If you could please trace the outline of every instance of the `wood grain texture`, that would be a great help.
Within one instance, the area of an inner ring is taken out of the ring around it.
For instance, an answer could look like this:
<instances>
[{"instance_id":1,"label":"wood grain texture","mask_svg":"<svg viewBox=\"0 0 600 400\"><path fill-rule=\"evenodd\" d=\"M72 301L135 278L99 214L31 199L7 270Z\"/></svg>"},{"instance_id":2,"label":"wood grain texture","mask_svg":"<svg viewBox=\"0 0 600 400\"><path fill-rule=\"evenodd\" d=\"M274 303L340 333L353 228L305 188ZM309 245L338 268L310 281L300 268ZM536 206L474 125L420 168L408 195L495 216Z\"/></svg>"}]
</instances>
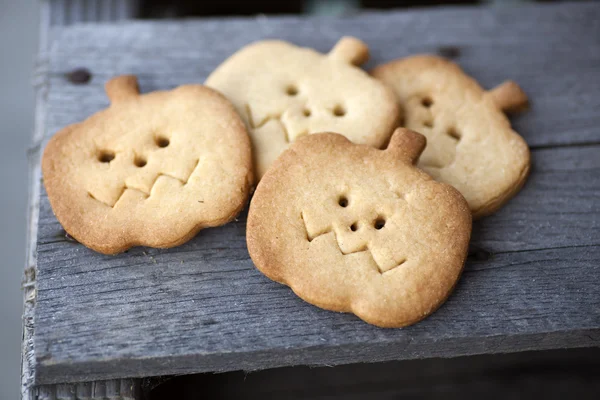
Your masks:
<instances>
[{"instance_id":1,"label":"wood grain texture","mask_svg":"<svg viewBox=\"0 0 600 400\"><path fill-rule=\"evenodd\" d=\"M46 128L48 81L48 75L46 70L48 62L48 36L51 17L51 12L54 2L43 2L40 6L40 30L39 55L33 82L35 89L35 128L32 138L32 147L28 150L29 178L29 191L27 221L28 229L26 248L26 262L22 285L24 303L23 314L23 328L21 374L21 400L60 400L65 390L65 385L41 385L37 387L33 385L35 374L35 361L33 341L35 300L37 295L36 285L37 235L37 228L39 215L40 187L41 172L40 168L41 146ZM72 392L79 396L76 400L139 400L141 396L141 379L116 379L114 380L86 382L76 384L92 390L67 390L65 395L70 396Z\"/></svg>"},{"instance_id":2,"label":"wood grain texture","mask_svg":"<svg viewBox=\"0 0 600 400\"><path fill-rule=\"evenodd\" d=\"M532 99L532 109L515 119L515 127L532 147L541 146L596 142L598 138L597 127L600 123L600 107L598 70L600 65L600 6L593 4L563 4L488 9L462 7L443 9L362 14L344 18L305 18L297 17L188 20L173 22L133 22L121 25L83 25L54 30L50 64L50 86L59 90L50 91L48 99L51 116L47 126L49 135L66 124L78 121L109 103L100 93L105 81L117 73L136 73L144 90L168 88L187 82L203 82L210 72L226 58L245 44L265 38L280 38L327 53L342 35L355 35L368 44L371 51L371 58L366 68L397 58L417 53L447 53L448 47L456 47L460 53L454 58L488 90L507 79L514 79ZM65 85L64 73L85 66L94 74L93 82L83 86Z\"/></svg>"},{"instance_id":3,"label":"wood grain texture","mask_svg":"<svg viewBox=\"0 0 600 400\"><path fill-rule=\"evenodd\" d=\"M43 385L36 388L37 400L102 400L106 399L111 400L139 400L141 394L140 379L113 379L115 380L85 382L70 384Z\"/></svg>"},{"instance_id":4,"label":"wood grain texture","mask_svg":"<svg viewBox=\"0 0 600 400\"><path fill-rule=\"evenodd\" d=\"M476 223L473 235L474 252L454 295L435 315L407 329L385 330L367 325L353 316L321 310L304 303L287 288L262 277L249 260L245 242L245 214L235 223L203 232L184 246L169 250L136 248L121 256L103 256L69 240L54 217L43 189L40 196L37 251L37 296L35 306L35 379L38 384L211 371L252 370L291 365L325 365L570 347L598 346L600 339L600 202L600 112L600 5L572 4L487 10L464 8L363 15L338 19L274 18L131 23L119 25L77 26L53 30L48 64L46 138L68 123L79 121L108 104L101 87L110 76L123 73L137 73L143 91L172 87L182 83L200 82L228 55L250 41L274 36L326 51L343 34L354 34L372 46L372 65L415 52L435 52L454 45L460 49L459 63L489 88L508 78L516 80L532 98L533 110L515 120L516 128L534 148L532 174L522 192L497 214ZM87 67L94 76L88 85L71 85L64 77L72 68Z\"/></svg>"}]
</instances>

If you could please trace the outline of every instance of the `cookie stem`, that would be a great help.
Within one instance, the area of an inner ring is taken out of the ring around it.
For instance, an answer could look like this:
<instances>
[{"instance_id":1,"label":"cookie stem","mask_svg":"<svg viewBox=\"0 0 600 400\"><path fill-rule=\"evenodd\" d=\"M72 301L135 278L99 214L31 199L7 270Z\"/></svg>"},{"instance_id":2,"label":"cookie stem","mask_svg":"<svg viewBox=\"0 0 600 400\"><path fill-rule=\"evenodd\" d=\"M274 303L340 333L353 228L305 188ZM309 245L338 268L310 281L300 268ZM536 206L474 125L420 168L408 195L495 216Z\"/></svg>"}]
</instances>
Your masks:
<instances>
[{"instance_id":1,"label":"cookie stem","mask_svg":"<svg viewBox=\"0 0 600 400\"><path fill-rule=\"evenodd\" d=\"M503 111L511 113L523 111L528 108L528 100L527 96L519 85L513 81L508 80L497 86L488 92L492 97L497 106Z\"/></svg>"},{"instance_id":2,"label":"cookie stem","mask_svg":"<svg viewBox=\"0 0 600 400\"><path fill-rule=\"evenodd\" d=\"M369 50L367 45L359 39L352 37L342 37L329 53L329 57L358 66L366 62L369 58Z\"/></svg>"},{"instance_id":3,"label":"cookie stem","mask_svg":"<svg viewBox=\"0 0 600 400\"><path fill-rule=\"evenodd\" d=\"M137 97L139 96L139 89L136 76L132 75L122 75L111 79L106 83L105 88L107 95L112 103L118 102Z\"/></svg>"},{"instance_id":4,"label":"cookie stem","mask_svg":"<svg viewBox=\"0 0 600 400\"><path fill-rule=\"evenodd\" d=\"M405 128L397 128L393 133L386 151L394 153L398 157L406 159L410 163L415 164L426 146L426 139L423 135Z\"/></svg>"}]
</instances>

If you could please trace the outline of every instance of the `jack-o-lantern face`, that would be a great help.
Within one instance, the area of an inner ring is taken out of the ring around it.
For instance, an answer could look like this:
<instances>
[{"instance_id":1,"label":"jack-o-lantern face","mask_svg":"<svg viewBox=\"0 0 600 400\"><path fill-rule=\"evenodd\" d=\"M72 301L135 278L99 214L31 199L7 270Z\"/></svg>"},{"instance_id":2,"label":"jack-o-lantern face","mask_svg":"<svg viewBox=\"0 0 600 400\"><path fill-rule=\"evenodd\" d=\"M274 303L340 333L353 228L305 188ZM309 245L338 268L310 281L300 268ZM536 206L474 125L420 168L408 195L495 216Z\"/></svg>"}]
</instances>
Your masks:
<instances>
[{"instance_id":1,"label":"jack-o-lantern face","mask_svg":"<svg viewBox=\"0 0 600 400\"><path fill-rule=\"evenodd\" d=\"M354 38L342 38L327 56L310 49L298 47L282 41L263 41L245 47L229 58L210 75L205 84L222 92L234 105L246 123L252 140L255 169L259 180L271 163L297 138L315 132L332 131L339 132L354 142L379 147L386 142L397 123L399 111L393 94L389 89L356 66L366 61L368 57L368 50L365 44Z\"/></svg>"},{"instance_id":2,"label":"jack-o-lantern face","mask_svg":"<svg viewBox=\"0 0 600 400\"><path fill-rule=\"evenodd\" d=\"M302 299L323 308L354 313L366 321L377 325L391 327L404 326L422 319L436 309L449 294L458 279L466 257L471 227L471 216L465 200L454 188L437 182L413 165L425 146L424 136L399 128L385 151L353 144L340 135L328 133L308 136L295 143L277 160L258 185L249 211L247 237L250 254L257 267L271 279L289 285Z\"/></svg>"},{"instance_id":3,"label":"jack-o-lantern face","mask_svg":"<svg viewBox=\"0 0 600 400\"><path fill-rule=\"evenodd\" d=\"M455 64L436 56L419 55L393 61L379 66L372 71L373 76L388 84L394 91L402 108L405 127L423 133L427 138L428 144L419 161L419 166L439 181L447 183L459 190L466 199L475 218L493 213L517 193L526 180L530 166L530 155L526 142L511 127L503 111L512 111L524 109L528 103L525 93L513 82L506 82L487 93Z\"/></svg>"},{"instance_id":4,"label":"jack-o-lantern face","mask_svg":"<svg viewBox=\"0 0 600 400\"><path fill-rule=\"evenodd\" d=\"M121 76L108 81L106 88L112 105L82 122L66 127L52 138L45 149L42 165L45 186L54 212L66 231L85 245L103 253L117 253L135 245L158 247L171 247L186 241L202 228L220 225L232 219L242 208L247 198L252 180L251 152L249 139L243 124L232 106L223 96L211 89L198 85L182 86L171 91L161 91L140 95L135 76Z\"/></svg>"}]
</instances>

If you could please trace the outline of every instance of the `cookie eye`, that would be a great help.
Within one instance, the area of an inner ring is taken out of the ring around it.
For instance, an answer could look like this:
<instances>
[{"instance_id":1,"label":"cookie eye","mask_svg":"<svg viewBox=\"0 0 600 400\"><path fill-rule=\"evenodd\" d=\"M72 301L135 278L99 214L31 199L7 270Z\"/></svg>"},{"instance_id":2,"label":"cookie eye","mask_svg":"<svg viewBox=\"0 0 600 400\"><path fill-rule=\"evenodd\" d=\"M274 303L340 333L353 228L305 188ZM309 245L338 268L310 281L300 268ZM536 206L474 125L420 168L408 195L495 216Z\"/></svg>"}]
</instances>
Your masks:
<instances>
[{"instance_id":1,"label":"cookie eye","mask_svg":"<svg viewBox=\"0 0 600 400\"><path fill-rule=\"evenodd\" d=\"M333 110L333 114L337 117L341 117L345 115L346 113L346 109L341 105L336 105Z\"/></svg>"},{"instance_id":2,"label":"cookie eye","mask_svg":"<svg viewBox=\"0 0 600 400\"><path fill-rule=\"evenodd\" d=\"M421 101L422 106L428 108L432 106L433 104L433 100L429 97L424 97Z\"/></svg>"},{"instance_id":3,"label":"cookie eye","mask_svg":"<svg viewBox=\"0 0 600 400\"><path fill-rule=\"evenodd\" d=\"M158 136L155 138L155 142L158 147L163 148L167 147L170 143L169 139L163 136Z\"/></svg>"},{"instance_id":4,"label":"cookie eye","mask_svg":"<svg viewBox=\"0 0 600 400\"><path fill-rule=\"evenodd\" d=\"M357 231L358 229L358 223L354 223L350 226L350 230L353 232Z\"/></svg>"},{"instance_id":5,"label":"cookie eye","mask_svg":"<svg viewBox=\"0 0 600 400\"><path fill-rule=\"evenodd\" d=\"M134 160L134 165L140 168L145 166L147 164L147 160L145 158L138 156L136 156Z\"/></svg>"},{"instance_id":6,"label":"cookie eye","mask_svg":"<svg viewBox=\"0 0 600 400\"><path fill-rule=\"evenodd\" d=\"M298 86L293 85L289 85L286 89L286 94L290 96L295 96L297 95L299 91L297 87Z\"/></svg>"},{"instance_id":7,"label":"cookie eye","mask_svg":"<svg viewBox=\"0 0 600 400\"><path fill-rule=\"evenodd\" d=\"M461 139L461 135L455 127L450 127L447 131L448 136L449 136L457 141Z\"/></svg>"},{"instance_id":8,"label":"cookie eye","mask_svg":"<svg viewBox=\"0 0 600 400\"><path fill-rule=\"evenodd\" d=\"M339 207L340 206L344 208L348 206L348 200L345 196L341 196L338 200Z\"/></svg>"},{"instance_id":9,"label":"cookie eye","mask_svg":"<svg viewBox=\"0 0 600 400\"><path fill-rule=\"evenodd\" d=\"M115 153L111 151L107 150L101 150L98 155L98 159L100 162L107 163L111 162L115 157Z\"/></svg>"},{"instance_id":10,"label":"cookie eye","mask_svg":"<svg viewBox=\"0 0 600 400\"><path fill-rule=\"evenodd\" d=\"M386 224L386 220L382 217L378 217L374 222L374 228L378 230L382 229L385 225Z\"/></svg>"}]
</instances>

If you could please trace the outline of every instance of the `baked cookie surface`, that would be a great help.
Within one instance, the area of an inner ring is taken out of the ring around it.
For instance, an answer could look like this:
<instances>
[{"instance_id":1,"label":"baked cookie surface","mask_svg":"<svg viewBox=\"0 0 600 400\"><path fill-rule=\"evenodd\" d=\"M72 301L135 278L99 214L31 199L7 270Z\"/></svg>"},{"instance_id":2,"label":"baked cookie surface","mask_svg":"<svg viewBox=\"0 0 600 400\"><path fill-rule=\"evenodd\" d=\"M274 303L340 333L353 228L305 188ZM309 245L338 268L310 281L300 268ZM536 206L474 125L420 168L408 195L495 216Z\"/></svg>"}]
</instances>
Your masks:
<instances>
[{"instance_id":1,"label":"baked cookie surface","mask_svg":"<svg viewBox=\"0 0 600 400\"><path fill-rule=\"evenodd\" d=\"M527 96L514 82L509 81L488 92L484 91L477 82L467 75L454 63L437 56L419 55L393 61L377 67L371 72L373 76L389 85L395 92L403 112L403 126L421 133L427 137L427 147L421 157L418 165L438 180L452 185L461 192L468 202L475 218L491 214L498 209L520 190L526 179L530 168L530 152L523 138L512 130L508 119L502 111L518 111L527 107Z\"/></svg>"},{"instance_id":2,"label":"baked cookie surface","mask_svg":"<svg viewBox=\"0 0 600 400\"><path fill-rule=\"evenodd\" d=\"M201 229L221 225L233 219L246 203L252 180L251 150L249 138L242 122L232 106L223 96L211 89L198 85L181 86L171 91L158 91L140 95L136 78L132 76L120 76L109 81L105 86L112 105L81 122L68 126L52 137L46 147L42 160L44 184L54 213L66 231L81 243L99 252L113 254L137 245L163 248L175 246L189 240Z\"/></svg>"},{"instance_id":3,"label":"baked cookie surface","mask_svg":"<svg viewBox=\"0 0 600 400\"><path fill-rule=\"evenodd\" d=\"M354 142L379 147L386 143L399 119L398 108L392 91L357 67L368 59L368 47L356 38L345 37L341 39L327 55L308 48L302 48L283 41L272 40L256 42L241 49L221 64L208 78L205 84L223 93L235 106L247 125L252 140L255 170L258 178L262 177L271 163L296 139L310 133L328 131L339 132Z\"/></svg>"},{"instance_id":4,"label":"baked cookie surface","mask_svg":"<svg viewBox=\"0 0 600 400\"><path fill-rule=\"evenodd\" d=\"M369 323L384 327L401 327L417 322L436 310L449 295L458 280L466 258L471 230L471 214L464 198L451 186L437 182L413 165L425 146L425 137L400 127L394 134L386 151L354 144L341 135L332 133L309 135L292 144L273 165L260 182L251 202L247 225L247 242L250 255L257 268L271 279L290 286L297 295L309 303L330 310L353 313Z\"/></svg>"}]
</instances>

